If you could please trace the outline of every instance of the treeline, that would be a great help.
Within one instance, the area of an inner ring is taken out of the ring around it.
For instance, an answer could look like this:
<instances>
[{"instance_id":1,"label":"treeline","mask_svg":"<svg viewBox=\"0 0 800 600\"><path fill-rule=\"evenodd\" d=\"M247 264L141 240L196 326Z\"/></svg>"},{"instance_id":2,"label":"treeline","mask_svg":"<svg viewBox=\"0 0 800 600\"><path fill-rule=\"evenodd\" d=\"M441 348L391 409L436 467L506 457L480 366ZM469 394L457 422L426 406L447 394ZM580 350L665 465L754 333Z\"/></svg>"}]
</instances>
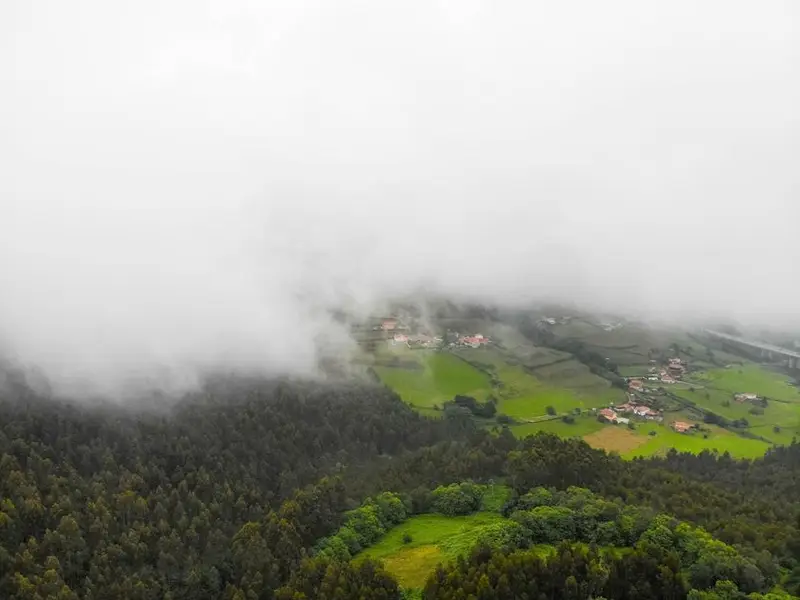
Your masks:
<instances>
[{"instance_id":1,"label":"treeline","mask_svg":"<svg viewBox=\"0 0 800 600\"><path fill-rule=\"evenodd\" d=\"M217 380L168 411L140 413L113 407L92 407L46 400L23 388L0 402L0 598L220 598L227 588L270 592L284 582L306 548L338 525L346 503L343 488L335 492L323 485L310 500L302 493L280 508L293 491L350 465L389 460L384 457L466 435L471 424L462 420L430 420L419 416L385 388L369 386L325 386L231 380ZM257 528L265 550L243 552ZM245 523L261 524L245 532L239 531Z\"/></svg>"}]
</instances>

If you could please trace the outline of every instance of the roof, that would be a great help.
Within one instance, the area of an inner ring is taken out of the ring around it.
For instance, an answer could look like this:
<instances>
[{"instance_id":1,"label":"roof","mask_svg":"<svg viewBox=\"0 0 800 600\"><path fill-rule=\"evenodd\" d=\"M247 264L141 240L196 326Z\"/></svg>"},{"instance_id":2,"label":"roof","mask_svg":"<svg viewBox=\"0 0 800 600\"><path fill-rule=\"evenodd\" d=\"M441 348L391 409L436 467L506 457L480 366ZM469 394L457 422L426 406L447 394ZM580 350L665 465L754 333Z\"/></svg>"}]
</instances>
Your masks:
<instances>
[{"instance_id":1,"label":"roof","mask_svg":"<svg viewBox=\"0 0 800 600\"><path fill-rule=\"evenodd\" d=\"M611 420L616 420L617 416L615 412L608 408L606 408L599 411L602 416L607 418Z\"/></svg>"}]
</instances>

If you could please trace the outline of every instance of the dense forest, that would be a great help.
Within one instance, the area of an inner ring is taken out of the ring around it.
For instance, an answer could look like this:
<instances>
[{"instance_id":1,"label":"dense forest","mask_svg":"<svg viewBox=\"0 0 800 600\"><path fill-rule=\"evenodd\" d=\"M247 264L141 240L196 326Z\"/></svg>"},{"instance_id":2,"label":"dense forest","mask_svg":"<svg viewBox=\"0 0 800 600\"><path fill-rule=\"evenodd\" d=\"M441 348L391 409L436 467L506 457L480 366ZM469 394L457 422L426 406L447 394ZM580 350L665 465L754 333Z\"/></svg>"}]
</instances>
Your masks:
<instances>
[{"instance_id":1,"label":"dense forest","mask_svg":"<svg viewBox=\"0 0 800 600\"><path fill-rule=\"evenodd\" d=\"M20 386L5 391L0 402L0 598L24 599L201 598L251 599L399 598L404 592L378 562L346 560L353 553L321 552L321 541L336 535L352 511L371 496L394 508L385 526L400 515L395 493L405 515L450 508L433 492L440 486L467 481L503 480L514 492L505 514L532 510L530 492L542 487L556 495L575 486L589 490L600 501L670 516L672 536L679 522L698 528L733 550L747 568L742 571L707 570L690 579L691 555L675 555L663 544L643 543L640 535L616 540L633 550L612 560L581 535L565 536L556 556L547 561L529 551L528 543L480 545L456 564L441 566L424 591L426 598L509 598L505 584L528 590L528 598L734 598L744 594L764 594L777 586L800 595L800 445L777 449L756 461L735 461L728 456L672 454L660 459L625 461L572 440L542 434L518 441L505 429L475 431L470 418L426 419L414 413L391 392L376 386L307 384L219 379L166 410L137 410L48 399ZM602 587L593 574L602 567Z\"/></svg>"}]
</instances>

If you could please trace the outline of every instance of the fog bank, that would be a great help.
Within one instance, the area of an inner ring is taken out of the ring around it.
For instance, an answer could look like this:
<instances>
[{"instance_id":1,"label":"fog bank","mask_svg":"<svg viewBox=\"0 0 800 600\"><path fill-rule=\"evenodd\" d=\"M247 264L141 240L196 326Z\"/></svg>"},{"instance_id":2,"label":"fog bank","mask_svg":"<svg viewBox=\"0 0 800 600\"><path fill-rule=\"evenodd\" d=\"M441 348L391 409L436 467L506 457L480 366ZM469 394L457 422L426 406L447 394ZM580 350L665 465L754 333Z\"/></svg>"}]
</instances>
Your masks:
<instances>
[{"instance_id":1,"label":"fog bank","mask_svg":"<svg viewBox=\"0 0 800 600\"><path fill-rule=\"evenodd\" d=\"M54 381L113 390L134 378L189 385L198 371L216 366L301 374L315 373L320 347L348 348L347 334L326 316L337 305L365 313L396 295L417 291L508 304L560 299L597 309L669 315L724 315L758 323L798 325L796 229L800 212L800 46L797 5L790 2L481 2L284 2L145 0L127 6L102 1L8 0L0 8L0 227L0 348L25 364L39 365Z\"/></svg>"}]
</instances>

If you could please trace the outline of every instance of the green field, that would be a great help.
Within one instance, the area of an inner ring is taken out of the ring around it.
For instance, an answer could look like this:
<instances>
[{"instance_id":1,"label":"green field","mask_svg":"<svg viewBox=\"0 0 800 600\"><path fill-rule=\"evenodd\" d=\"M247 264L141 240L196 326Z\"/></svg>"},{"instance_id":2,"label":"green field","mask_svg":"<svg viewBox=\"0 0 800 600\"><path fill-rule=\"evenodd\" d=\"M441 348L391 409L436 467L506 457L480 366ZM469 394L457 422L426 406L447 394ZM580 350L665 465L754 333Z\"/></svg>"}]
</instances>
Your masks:
<instances>
[{"instance_id":1,"label":"green field","mask_svg":"<svg viewBox=\"0 0 800 600\"><path fill-rule=\"evenodd\" d=\"M442 352L416 351L408 351L411 360L419 361L417 369L377 365L373 368L384 383L398 393L403 400L417 407L431 407L452 399L456 394L468 395L482 401L491 394L492 388L489 377L451 354Z\"/></svg>"},{"instance_id":2,"label":"green field","mask_svg":"<svg viewBox=\"0 0 800 600\"><path fill-rule=\"evenodd\" d=\"M586 415L577 417L574 424L565 423L559 419L510 427L516 436L522 437L544 431L564 437L581 437L594 447L617 452L624 458L642 457L664 455L672 448L682 452L698 453L704 450L716 450L722 453L726 451L736 458L751 458L763 455L770 445L760 440L745 438L719 427L707 426L710 431L707 438L700 432L684 434L676 433L667 424L672 420L686 418L678 415L670 416L664 424L636 421L634 430L629 430L627 426L602 424L595 417ZM649 436L649 431L656 431L656 436Z\"/></svg>"},{"instance_id":3,"label":"green field","mask_svg":"<svg viewBox=\"0 0 800 600\"><path fill-rule=\"evenodd\" d=\"M748 431L779 444L790 444L793 437L800 433L800 391L792 385L787 377L756 365L744 365L725 369L717 369L693 375L690 382L694 385L693 391L685 387L670 388L671 392L694 403L703 408L731 420L746 419L750 425ZM734 393L752 392L768 399L766 408L754 410L754 406L749 403L738 403L733 398ZM764 414L753 414L762 410Z\"/></svg>"},{"instance_id":4,"label":"green field","mask_svg":"<svg viewBox=\"0 0 800 600\"><path fill-rule=\"evenodd\" d=\"M498 412L522 421L537 419L547 415L547 407L552 406L560 415L576 408L598 407L622 398L621 390L612 389L606 380L590 373L585 365L571 360L553 365L548 364L540 368L543 374L550 377L551 381L543 381L527 372L516 357L499 348L461 349L451 352L415 351L399 347L384 349L376 355L374 369L384 384L392 388L407 402L424 411L451 399L457 394L468 395L482 401L491 395L498 400Z\"/></svg>"},{"instance_id":5,"label":"green field","mask_svg":"<svg viewBox=\"0 0 800 600\"><path fill-rule=\"evenodd\" d=\"M390 531L374 545L358 555L356 559L364 557L382 560L390 573L395 576L403 588L421 588L429 575L433 572L437 564L449 561L469 551L479 538L484 527L505 520L500 514L493 512L481 512L467 516L447 517L442 515L426 514L413 517ZM411 535L412 541L407 544L402 543L405 532Z\"/></svg>"},{"instance_id":6,"label":"green field","mask_svg":"<svg viewBox=\"0 0 800 600\"><path fill-rule=\"evenodd\" d=\"M522 420L537 419L547 415L547 407L551 406L560 414L569 412L576 408L586 408L602 406L617 395L608 394L611 390L604 379L598 387L594 381L590 393L582 394L576 390L545 383L528 373L521 367L509 363L507 357L500 352L492 349L466 349L457 351L459 356L490 371L500 383L493 393L498 400L498 412Z\"/></svg>"},{"instance_id":7,"label":"green field","mask_svg":"<svg viewBox=\"0 0 800 600\"><path fill-rule=\"evenodd\" d=\"M788 377L753 364L721 369L710 370L696 375L692 379L706 386L721 390L727 391L731 394L742 392L753 392L770 399L779 400L795 403L800 403L800 390L792 385Z\"/></svg>"},{"instance_id":8,"label":"green field","mask_svg":"<svg viewBox=\"0 0 800 600\"><path fill-rule=\"evenodd\" d=\"M512 432L518 437L524 437L542 431L552 433L564 437L583 437L599 430L606 426L593 417L577 417L574 424L564 423L560 418L552 420L516 425L511 427Z\"/></svg>"},{"instance_id":9,"label":"green field","mask_svg":"<svg viewBox=\"0 0 800 600\"><path fill-rule=\"evenodd\" d=\"M711 432L706 440L700 432L688 434L677 433L665 425L652 426L648 425L642 425L638 433L646 437L646 441L640 446L622 455L627 458L665 455L672 448L682 452L699 453L704 450L715 450L720 453L729 452L734 458L755 458L763 455L770 445L762 441L742 437L736 434L717 427L710 427ZM652 437L646 434L654 429L658 434Z\"/></svg>"}]
</instances>

